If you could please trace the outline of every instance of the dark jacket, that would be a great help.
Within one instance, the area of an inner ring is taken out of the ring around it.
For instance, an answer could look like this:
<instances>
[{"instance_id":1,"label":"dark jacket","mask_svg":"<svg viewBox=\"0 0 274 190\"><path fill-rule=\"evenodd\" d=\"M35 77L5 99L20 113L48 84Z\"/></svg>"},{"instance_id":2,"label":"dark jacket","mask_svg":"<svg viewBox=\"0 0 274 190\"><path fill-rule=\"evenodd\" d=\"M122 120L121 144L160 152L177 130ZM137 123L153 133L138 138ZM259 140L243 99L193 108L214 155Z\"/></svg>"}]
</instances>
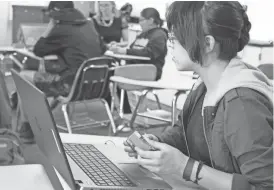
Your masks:
<instances>
[{"instance_id":1,"label":"dark jacket","mask_svg":"<svg viewBox=\"0 0 274 190\"><path fill-rule=\"evenodd\" d=\"M264 75L254 68L235 59L231 61L229 65L226 69L219 84L220 85L216 95L206 102L204 102L203 115L203 131L209 151L211 165L218 170L233 174L232 190L238 190L239 189L248 190L252 189L257 190L268 190L273 189L273 96L272 98L273 89L272 85ZM207 88L202 82L198 87L189 94L186 101L182 112L179 116L178 123L163 135L159 137L160 141L164 142L173 146L185 153L189 155L185 132L187 128L188 119L199 98Z\"/></svg>"},{"instance_id":2,"label":"dark jacket","mask_svg":"<svg viewBox=\"0 0 274 190\"><path fill-rule=\"evenodd\" d=\"M66 70L70 70L75 73L82 63L86 60L90 58L97 57L103 55L104 51L101 47L101 42L94 25L93 21L87 20L81 12L76 9L63 9L63 10L54 12L52 15L54 19L58 22L46 38L41 37L34 47L34 51L35 55L42 57L46 55L56 55L60 57L59 67L57 68L60 73Z\"/></svg>"},{"instance_id":3,"label":"dark jacket","mask_svg":"<svg viewBox=\"0 0 274 190\"><path fill-rule=\"evenodd\" d=\"M127 54L130 55L142 56L146 57L150 57L152 59L149 61L132 61L128 63L146 63L155 65L157 69L157 79L161 78L162 71L165 61L165 57L167 53L167 41L168 37L167 32L165 29L161 28L155 28L150 30L149 30L138 35L135 41L131 44L129 49L127 49Z\"/></svg>"}]
</instances>

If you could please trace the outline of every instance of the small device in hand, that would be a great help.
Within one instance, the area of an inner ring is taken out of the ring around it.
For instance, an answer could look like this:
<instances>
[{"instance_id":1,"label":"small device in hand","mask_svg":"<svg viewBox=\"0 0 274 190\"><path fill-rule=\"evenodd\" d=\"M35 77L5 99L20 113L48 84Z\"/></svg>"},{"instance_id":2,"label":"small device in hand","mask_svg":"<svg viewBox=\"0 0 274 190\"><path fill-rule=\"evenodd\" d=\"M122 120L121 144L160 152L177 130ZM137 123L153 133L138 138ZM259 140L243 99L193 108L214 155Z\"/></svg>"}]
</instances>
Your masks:
<instances>
[{"instance_id":1,"label":"small device in hand","mask_svg":"<svg viewBox=\"0 0 274 190\"><path fill-rule=\"evenodd\" d=\"M133 148L137 147L143 150L150 151L155 151L156 149L150 145L142 135L137 131L136 131L130 135L126 141L130 147L134 150L136 150Z\"/></svg>"}]
</instances>

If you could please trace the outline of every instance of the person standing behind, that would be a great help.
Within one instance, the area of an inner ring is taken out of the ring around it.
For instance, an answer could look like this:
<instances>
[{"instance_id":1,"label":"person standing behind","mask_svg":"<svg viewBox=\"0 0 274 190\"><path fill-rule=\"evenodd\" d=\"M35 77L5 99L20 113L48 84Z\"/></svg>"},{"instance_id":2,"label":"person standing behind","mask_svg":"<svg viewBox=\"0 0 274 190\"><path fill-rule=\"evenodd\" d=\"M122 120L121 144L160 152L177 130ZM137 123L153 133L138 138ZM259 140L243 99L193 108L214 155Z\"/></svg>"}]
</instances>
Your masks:
<instances>
[{"instance_id":1,"label":"person standing behind","mask_svg":"<svg viewBox=\"0 0 274 190\"><path fill-rule=\"evenodd\" d=\"M95 26L104 43L109 47L114 44L122 46L127 46L128 44L128 25L126 21L120 17L120 14L119 14L114 1L98 1L97 3L98 7L98 11L97 14L92 18L93 22L94 20Z\"/></svg>"}]
</instances>

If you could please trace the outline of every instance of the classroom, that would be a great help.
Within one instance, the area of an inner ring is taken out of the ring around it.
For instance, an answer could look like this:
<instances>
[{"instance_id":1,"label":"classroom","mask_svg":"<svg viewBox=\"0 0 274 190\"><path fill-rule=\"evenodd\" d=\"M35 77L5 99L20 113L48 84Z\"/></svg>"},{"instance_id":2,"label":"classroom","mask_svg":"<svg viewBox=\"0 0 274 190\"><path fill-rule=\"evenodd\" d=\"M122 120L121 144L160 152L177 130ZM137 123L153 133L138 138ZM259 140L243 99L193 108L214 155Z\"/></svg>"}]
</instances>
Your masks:
<instances>
[{"instance_id":1,"label":"classroom","mask_svg":"<svg viewBox=\"0 0 274 190\"><path fill-rule=\"evenodd\" d=\"M128 189L133 190L221 190L273 190L273 51L274 27L273 2L269 0L263 2L251 0L229 1L194 1L148 0L144 1L130 0L102 1L17 1L0 1L1 16L0 53L0 174L1 181L0 189L6 190L91 190L95 189L106 190Z\"/></svg>"}]
</instances>

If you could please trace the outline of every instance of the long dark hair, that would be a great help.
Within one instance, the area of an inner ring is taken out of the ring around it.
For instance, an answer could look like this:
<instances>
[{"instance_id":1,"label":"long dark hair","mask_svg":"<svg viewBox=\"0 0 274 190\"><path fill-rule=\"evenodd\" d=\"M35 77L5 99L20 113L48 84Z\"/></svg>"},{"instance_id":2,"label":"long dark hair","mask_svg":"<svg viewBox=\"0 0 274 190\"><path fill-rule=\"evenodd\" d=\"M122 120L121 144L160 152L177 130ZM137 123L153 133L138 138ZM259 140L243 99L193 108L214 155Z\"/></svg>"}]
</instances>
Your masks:
<instances>
[{"instance_id":1,"label":"long dark hair","mask_svg":"<svg viewBox=\"0 0 274 190\"><path fill-rule=\"evenodd\" d=\"M147 8L146 8L141 11L141 16L145 18L146 19L154 18L153 19L155 24L161 27L162 27L163 23L163 21L160 17L160 15L158 11L154 8L149 8L151 7Z\"/></svg>"}]
</instances>

